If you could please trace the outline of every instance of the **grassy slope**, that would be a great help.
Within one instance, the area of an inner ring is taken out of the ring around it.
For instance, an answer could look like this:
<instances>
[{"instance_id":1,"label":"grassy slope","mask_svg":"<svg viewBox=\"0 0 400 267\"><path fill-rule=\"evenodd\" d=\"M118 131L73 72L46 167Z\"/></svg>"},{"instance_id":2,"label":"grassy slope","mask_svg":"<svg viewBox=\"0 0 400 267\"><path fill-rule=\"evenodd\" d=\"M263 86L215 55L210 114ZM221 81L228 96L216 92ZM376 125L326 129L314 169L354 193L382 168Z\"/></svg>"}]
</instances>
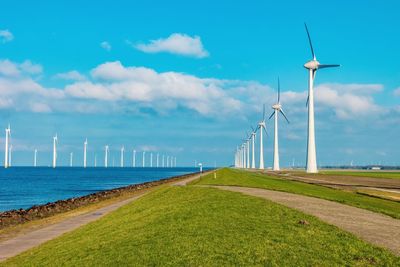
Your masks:
<instances>
[{"instance_id":1,"label":"grassy slope","mask_svg":"<svg viewBox=\"0 0 400 267\"><path fill-rule=\"evenodd\" d=\"M277 204L257 198L210 188L186 187L168 187L152 193L126 206L99 220L9 260L4 265L9 266L125 266L129 265L158 266L230 266L234 265L249 266L257 265L272 266L333 266L354 265L363 266L371 264L394 266L400 264L400 259L383 249L377 248L315 218ZM300 225L297 221L306 219L311 225Z\"/></svg>"},{"instance_id":2,"label":"grassy slope","mask_svg":"<svg viewBox=\"0 0 400 267\"><path fill-rule=\"evenodd\" d=\"M354 176L361 177L380 178L400 179L400 172L374 172L350 171L335 171L325 170L320 172L322 173L321 174L337 175Z\"/></svg>"},{"instance_id":3,"label":"grassy slope","mask_svg":"<svg viewBox=\"0 0 400 267\"><path fill-rule=\"evenodd\" d=\"M256 173L226 168L218 171L217 179L213 179L213 175L207 175L198 180L195 181L191 184L230 185L252 187L269 189L294 193L321 198L338 202L358 207L385 214L395 218L400 218L400 203L398 202L382 199L340 190L337 190L321 186L286 180Z\"/></svg>"}]
</instances>

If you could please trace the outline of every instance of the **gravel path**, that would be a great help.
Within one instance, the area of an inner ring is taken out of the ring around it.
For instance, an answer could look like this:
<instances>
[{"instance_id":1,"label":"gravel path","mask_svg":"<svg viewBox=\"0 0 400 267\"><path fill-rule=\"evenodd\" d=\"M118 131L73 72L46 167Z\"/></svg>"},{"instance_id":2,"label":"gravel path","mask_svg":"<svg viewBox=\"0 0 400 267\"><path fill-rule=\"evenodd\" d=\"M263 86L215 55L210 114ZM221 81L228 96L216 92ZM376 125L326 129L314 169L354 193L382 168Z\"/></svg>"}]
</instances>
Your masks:
<instances>
[{"instance_id":1,"label":"gravel path","mask_svg":"<svg viewBox=\"0 0 400 267\"><path fill-rule=\"evenodd\" d=\"M400 220L366 210L326 200L289 193L262 189L241 187L229 186L211 186L218 188L263 198L272 201L317 217L325 222L336 226L349 232L370 243L389 249L397 255L400 255Z\"/></svg>"}]
</instances>

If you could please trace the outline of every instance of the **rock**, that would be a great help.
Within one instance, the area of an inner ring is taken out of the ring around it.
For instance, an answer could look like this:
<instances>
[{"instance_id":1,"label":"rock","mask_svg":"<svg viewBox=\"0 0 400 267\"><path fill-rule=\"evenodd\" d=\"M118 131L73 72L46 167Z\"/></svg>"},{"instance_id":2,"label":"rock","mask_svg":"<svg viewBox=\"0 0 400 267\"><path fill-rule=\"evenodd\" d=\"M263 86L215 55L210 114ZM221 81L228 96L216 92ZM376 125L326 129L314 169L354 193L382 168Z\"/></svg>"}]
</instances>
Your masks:
<instances>
[{"instance_id":1,"label":"rock","mask_svg":"<svg viewBox=\"0 0 400 267\"><path fill-rule=\"evenodd\" d=\"M301 220L297 222L299 223L297 224L305 225L309 225L310 223L306 220Z\"/></svg>"}]
</instances>

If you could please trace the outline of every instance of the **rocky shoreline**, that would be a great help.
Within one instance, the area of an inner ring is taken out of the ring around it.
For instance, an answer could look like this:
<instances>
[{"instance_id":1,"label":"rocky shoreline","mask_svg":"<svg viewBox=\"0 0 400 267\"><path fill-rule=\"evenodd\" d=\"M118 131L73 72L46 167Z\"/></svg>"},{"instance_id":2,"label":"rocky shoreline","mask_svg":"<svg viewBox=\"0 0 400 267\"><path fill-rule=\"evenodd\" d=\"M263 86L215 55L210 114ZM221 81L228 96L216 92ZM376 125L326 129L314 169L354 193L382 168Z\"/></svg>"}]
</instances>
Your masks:
<instances>
[{"instance_id":1,"label":"rocky shoreline","mask_svg":"<svg viewBox=\"0 0 400 267\"><path fill-rule=\"evenodd\" d=\"M22 209L0 212L0 229L38 219L49 217L53 215L72 210L84 206L122 195L124 193L134 192L171 182L180 180L198 174L196 173L190 173L192 174L187 174L145 183L138 184L102 191L79 197L71 198L64 200L60 200L41 205L35 205L28 209Z\"/></svg>"}]
</instances>

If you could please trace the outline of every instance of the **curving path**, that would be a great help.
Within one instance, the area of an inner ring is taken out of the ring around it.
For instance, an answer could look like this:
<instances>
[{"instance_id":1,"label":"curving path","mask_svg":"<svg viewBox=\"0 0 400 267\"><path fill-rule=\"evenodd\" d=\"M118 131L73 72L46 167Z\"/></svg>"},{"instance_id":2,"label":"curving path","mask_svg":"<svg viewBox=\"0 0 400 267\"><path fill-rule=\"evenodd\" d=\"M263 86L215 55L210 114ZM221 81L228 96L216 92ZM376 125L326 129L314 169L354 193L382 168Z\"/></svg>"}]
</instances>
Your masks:
<instances>
[{"instance_id":1,"label":"curving path","mask_svg":"<svg viewBox=\"0 0 400 267\"><path fill-rule=\"evenodd\" d=\"M397 255L400 255L400 220L392 218L388 216L362 209L322 199L283 192L254 188L230 186L209 186L212 187L237 192L270 200L272 201L317 217L323 221L336 226L353 234L364 240L379 246L387 248Z\"/></svg>"}]
</instances>

